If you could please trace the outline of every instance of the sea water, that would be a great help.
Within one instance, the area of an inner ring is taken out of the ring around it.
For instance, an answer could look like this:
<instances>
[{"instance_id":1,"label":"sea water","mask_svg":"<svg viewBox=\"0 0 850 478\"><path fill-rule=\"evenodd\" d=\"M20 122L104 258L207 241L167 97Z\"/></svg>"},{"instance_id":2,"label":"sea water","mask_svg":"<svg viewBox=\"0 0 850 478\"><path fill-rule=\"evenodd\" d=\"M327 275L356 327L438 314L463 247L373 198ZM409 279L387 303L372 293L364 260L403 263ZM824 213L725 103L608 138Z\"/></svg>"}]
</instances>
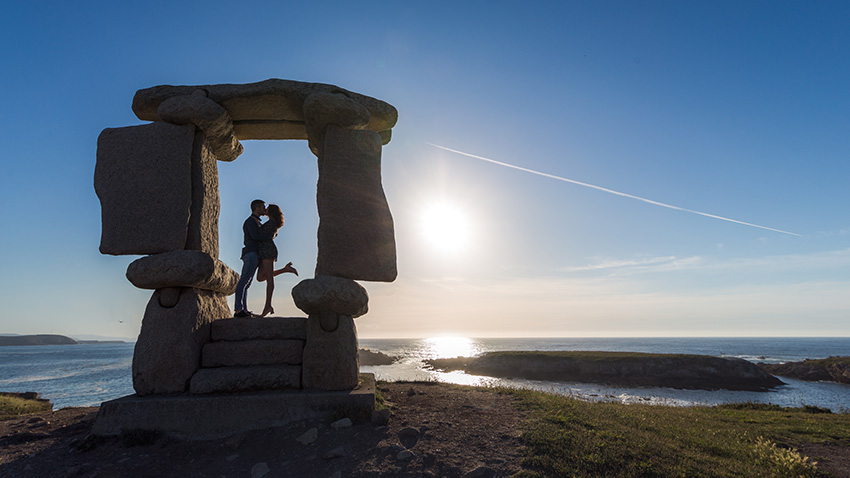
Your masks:
<instances>
[{"instance_id":1,"label":"sea water","mask_svg":"<svg viewBox=\"0 0 850 478\"><path fill-rule=\"evenodd\" d=\"M387 381L426 380L475 385L524 387L569 395L582 399L591 400L678 405L717 404L749 401L795 407L809 405L828 408L836 412L850 412L850 385L827 382L808 382L780 377L787 384L768 392L681 390L669 388L618 387L568 382L552 382L491 378L457 372L441 373L426 367L424 359L478 355L482 353L505 350L578 351L625 351L659 353L683 353L742 358L755 362L778 363L850 355L850 338L559 338L477 339L461 337L445 337L426 339L360 339L360 346L400 358L394 364L386 366L362 366L360 371L375 373L378 379ZM71 406L96 406L105 401L132 394L131 367L134 343L39 346L0 346L0 391L13 392L34 391L51 400L56 408Z\"/></svg>"}]
</instances>

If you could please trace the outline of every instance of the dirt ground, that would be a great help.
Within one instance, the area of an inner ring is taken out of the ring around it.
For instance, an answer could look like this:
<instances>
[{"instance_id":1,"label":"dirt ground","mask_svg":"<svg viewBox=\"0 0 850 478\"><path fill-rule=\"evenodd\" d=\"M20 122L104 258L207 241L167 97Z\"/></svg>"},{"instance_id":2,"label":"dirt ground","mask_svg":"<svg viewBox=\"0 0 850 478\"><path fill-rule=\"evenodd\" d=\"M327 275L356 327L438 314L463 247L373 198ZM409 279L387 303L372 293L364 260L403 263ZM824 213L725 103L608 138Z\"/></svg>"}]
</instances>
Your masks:
<instances>
[{"instance_id":1,"label":"dirt ground","mask_svg":"<svg viewBox=\"0 0 850 478\"><path fill-rule=\"evenodd\" d=\"M387 426L370 423L356 423L349 427L334 428L328 423L301 423L293 427L252 431L221 440L186 442L146 434L95 440L88 435L98 408L71 408L0 421L0 478L119 477L318 477L376 477L393 476L426 477L481 477L508 476L520 470L519 423L525 416L511 405L512 396L436 383L381 383L378 389L393 412ZM316 438L309 444L313 428Z\"/></svg>"},{"instance_id":2,"label":"dirt ground","mask_svg":"<svg viewBox=\"0 0 850 478\"><path fill-rule=\"evenodd\" d=\"M506 477L520 470L521 448L519 425L525 415L512 406L513 397L470 388L434 383L380 383L378 389L393 412L387 427L368 422L335 429L330 423L304 422L291 427L253 431L219 440L188 442L148 435L138 435L94 440L88 435L98 408L69 408L0 421L0 478L125 477L237 477L256 478L293 477L314 478L373 477ZM799 451L818 462L818 468L834 477L850 477L850 448L834 445L806 445ZM316 438L309 440L314 428Z\"/></svg>"}]
</instances>

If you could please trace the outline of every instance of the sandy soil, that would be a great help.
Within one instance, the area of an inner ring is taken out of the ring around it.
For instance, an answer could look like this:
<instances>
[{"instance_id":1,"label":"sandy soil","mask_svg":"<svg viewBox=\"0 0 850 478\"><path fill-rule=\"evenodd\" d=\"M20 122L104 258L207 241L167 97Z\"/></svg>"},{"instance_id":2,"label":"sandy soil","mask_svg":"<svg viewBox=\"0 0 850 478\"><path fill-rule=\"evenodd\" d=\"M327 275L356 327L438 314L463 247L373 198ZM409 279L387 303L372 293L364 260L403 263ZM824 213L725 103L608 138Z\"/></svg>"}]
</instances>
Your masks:
<instances>
[{"instance_id":1,"label":"sandy soil","mask_svg":"<svg viewBox=\"0 0 850 478\"><path fill-rule=\"evenodd\" d=\"M399 384L379 384L379 389L393 411L388 426L366 423L335 429L328 423L302 423L292 427L254 431L219 440L195 442L183 442L163 437L139 435L119 438L94 439L88 436L97 408L69 408L0 422L0 478L43 477L289 477L350 477L415 476L429 477L508 476L520 470L520 446L518 425L524 416L511 405L512 396L435 383ZM316 440L306 445L295 440L315 427Z\"/></svg>"}]
</instances>

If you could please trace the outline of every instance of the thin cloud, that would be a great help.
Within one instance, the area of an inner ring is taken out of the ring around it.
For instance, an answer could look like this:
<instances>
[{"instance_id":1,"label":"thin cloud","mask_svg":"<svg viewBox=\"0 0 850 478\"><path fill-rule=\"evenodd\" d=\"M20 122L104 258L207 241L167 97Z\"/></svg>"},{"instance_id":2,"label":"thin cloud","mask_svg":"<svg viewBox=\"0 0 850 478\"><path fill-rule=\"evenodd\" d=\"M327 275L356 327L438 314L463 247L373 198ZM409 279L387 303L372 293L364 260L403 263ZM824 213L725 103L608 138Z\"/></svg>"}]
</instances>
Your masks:
<instances>
[{"instance_id":1,"label":"thin cloud","mask_svg":"<svg viewBox=\"0 0 850 478\"><path fill-rule=\"evenodd\" d=\"M800 234L746 222L712 214L680 207L621 192L598 186L562 177L526 168L467 153L431 143L425 143L443 150L488 162L510 168L577 185L601 191L615 195L644 202L653 205L694 214L761 229L799 237L802 236Z\"/></svg>"}]
</instances>

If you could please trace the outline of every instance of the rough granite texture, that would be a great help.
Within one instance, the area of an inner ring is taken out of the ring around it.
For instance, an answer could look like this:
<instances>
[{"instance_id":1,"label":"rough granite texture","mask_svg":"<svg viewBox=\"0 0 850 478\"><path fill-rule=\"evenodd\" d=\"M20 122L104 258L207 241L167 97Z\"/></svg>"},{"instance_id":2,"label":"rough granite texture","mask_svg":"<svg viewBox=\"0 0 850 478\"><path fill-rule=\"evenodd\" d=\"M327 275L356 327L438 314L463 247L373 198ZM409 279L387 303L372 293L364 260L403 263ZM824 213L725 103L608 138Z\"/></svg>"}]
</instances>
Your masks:
<instances>
[{"instance_id":1,"label":"rough granite texture","mask_svg":"<svg viewBox=\"0 0 850 478\"><path fill-rule=\"evenodd\" d=\"M334 85L278 79L269 79L258 83L185 86L162 85L136 91L133 101L133 110L139 119L151 121L160 121L158 110L160 104L171 97L190 95L198 89L205 90L208 98L225 108L232 119L236 136L241 140L254 139L308 139L304 115L304 101L314 93L330 93L341 94L363 105L370 114L367 129L381 133L382 138L389 142L391 129L397 122L398 112L392 105L374 98L349 91Z\"/></svg>"},{"instance_id":2,"label":"rough granite texture","mask_svg":"<svg viewBox=\"0 0 850 478\"><path fill-rule=\"evenodd\" d=\"M101 253L117 255L153 254L182 249L186 244L191 202L191 160L195 135L195 125L180 126L164 123L155 123L146 125L104 129L98 139L94 186L101 203L102 221Z\"/></svg>"},{"instance_id":3,"label":"rough granite texture","mask_svg":"<svg viewBox=\"0 0 850 478\"><path fill-rule=\"evenodd\" d=\"M315 276L328 275L357 280L393 282L397 276L396 252L393 219L381 184L381 148L380 139L376 133L364 130L349 130L330 125L326 129L324 151L319 158L319 178L317 186L317 202L320 221L318 231L318 256Z\"/></svg>"},{"instance_id":4,"label":"rough granite texture","mask_svg":"<svg viewBox=\"0 0 850 478\"><path fill-rule=\"evenodd\" d=\"M182 291L178 304L171 308L163 308L159 302L159 293L155 291L149 302L143 319L140 333L135 346L132 368L133 384L137 394L141 396L150 394L181 393L187 390L189 381L199 368L202 348L210 339L210 322L232 315L228 306L225 296L209 291L187 288Z\"/></svg>"},{"instance_id":5,"label":"rough granite texture","mask_svg":"<svg viewBox=\"0 0 850 478\"><path fill-rule=\"evenodd\" d=\"M234 342L226 341L209 343L204 346L202 354L202 367L243 366L257 365L284 364L296 365L301 364L304 345L302 340L250 340Z\"/></svg>"},{"instance_id":6,"label":"rough granite texture","mask_svg":"<svg viewBox=\"0 0 850 478\"><path fill-rule=\"evenodd\" d=\"M368 312L368 294L365 288L353 280L324 275L320 275L313 279L305 279L295 286L291 292L295 305L301 310L308 314L316 314L322 311L329 310L341 315L349 315L355 318L363 315Z\"/></svg>"},{"instance_id":7,"label":"rough granite texture","mask_svg":"<svg viewBox=\"0 0 850 478\"><path fill-rule=\"evenodd\" d=\"M325 131L328 125L333 124L341 128L357 130L364 129L370 120L370 114L367 108L356 101L344 95L336 93L315 93L307 98L304 102L304 115L308 138L309 147L313 153L319 156L324 145Z\"/></svg>"},{"instance_id":8,"label":"rough granite texture","mask_svg":"<svg viewBox=\"0 0 850 478\"><path fill-rule=\"evenodd\" d=\"M198 251L180 250L144 257L133 261L128 267L126 274L127 279L135 286L142 289L156 289L174 287L188 287L213 291L226 295L234 294L240 276L220 260L216 259L205 253Z\"/></svg>"},{"instance_id":9,"label":"rough granite texture","mask_svg":"<svg viewBox=\"0 0 850 478\"><path fill-rule=\"evenodd\" d=\"M243 147L235 136L233 122L225 109L214 101L207 98L204 90L194 90L191 94L171 97L160 103L157 113L161 121L176 124L194 124L203 131L212 150L219 161L234 161L243 151Z\"/></svg>"},{"instance_id":10,"label":"rough granite texture","mask_svg":"<svg viewBox=\"0 0 850 478\"><path fill-rule=\"evenodd\" d=\"M208 368L199 370L191 379L190 394L229 393L259 390L274 390L294 388L300 388L301 367L296 365L265 365L261 366Z\"/></svg>"},{"instance_id":11,"label":"rough granite texture","mask_svg":"<svg viewBox=\"0 0 850 478\"><path fill-rule=\"evenodd\" d=\"M265 340L306 339L306 318L297 317L293 318L275 317L261 317L257 318L229 318L215 321L212 325L212 341Z\"/></svg>"},{"instance_id":12,"label":"rough granite texture","mask_svg":"<svg viewBox=\"0 0 850 478\"><path fill-rule=\"evenodd\" d=\"M304 349L302 371L302 386L306 389L333 390L348 390L357 386L359 369L357 339L356 330L353 318L349 316L339 316L339 324L336 330L330 333L323 330L316 316L310 315L307 322L307 338Z\"/></svg>"},{"instance_id":13,"label":"rough granite texture","mask_svg":"<svg viewBox=\"0 0 850 478\"><path fill-rule=\"evenodd\" d=\"M218 224L220 208L218 166L216 160L209 147L202 132L197 131L191 161L191 195L192 199L185 249L205 252L216 259L219 255L219 235Z\"/></svg>"}]
</instances>

